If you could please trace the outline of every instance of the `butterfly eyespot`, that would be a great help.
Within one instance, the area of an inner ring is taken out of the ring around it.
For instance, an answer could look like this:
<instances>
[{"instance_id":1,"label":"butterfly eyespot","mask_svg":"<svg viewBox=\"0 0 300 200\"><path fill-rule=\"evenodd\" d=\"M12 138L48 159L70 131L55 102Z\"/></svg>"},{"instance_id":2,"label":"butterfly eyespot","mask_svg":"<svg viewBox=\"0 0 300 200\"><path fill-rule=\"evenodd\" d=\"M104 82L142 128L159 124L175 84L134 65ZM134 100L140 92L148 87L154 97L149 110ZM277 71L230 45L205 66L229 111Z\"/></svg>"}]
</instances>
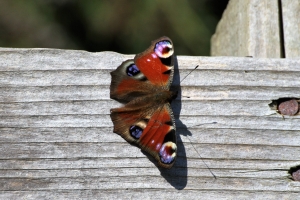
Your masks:
<instances>
[{"instance_id":1,"label":"butterfly eyespot","mask_svg":"<svg viewBox=\"0 0 300 200\"><path fill-rule=\"evenodd\" d=\"M130 134L133 138L138 139L141 137L143 130L141 127L133 125L134 126L130 126L129 130Z\"/></svg>"},{"instance_id":2,"label":"butterfly eyespot","mask_svg":"<svg viewBox=\"0 0 300 200\"><path fill-rule=\"evenodd\" d=\"M132 64L128 66L126 70L126 74L129 76L135 76L140 73L140 71L138 67L134 64Z\"/></svg>"},{"instance_id":3,"label":"butterfly eyespot","mask_svg":"<svg viewBox=\"0 0 300 200\"><path fill-rule=\"evenodd\" d=\"M157 43L156 44L154 50L156 54L157 55L161 58L167 58L171 56L172 54L173 56L174 49L173 51L173 46L170 41L166 40L162 40L164 41L161 41Z\"/></svg>"},{"instance_id":4,"label":"butterfly eyespot","mask_svg":"<svg viewBox=\"0 0 300 200\"><path fill-rule=\"evenodd\" d=\"M160 159L162 163L167 164L168 164L172 163L175 159L176 155L176 151L177 147L175 143L169 141L169 142L164 143L160 149L159 152Z\"/></svg>"}]
</instances>

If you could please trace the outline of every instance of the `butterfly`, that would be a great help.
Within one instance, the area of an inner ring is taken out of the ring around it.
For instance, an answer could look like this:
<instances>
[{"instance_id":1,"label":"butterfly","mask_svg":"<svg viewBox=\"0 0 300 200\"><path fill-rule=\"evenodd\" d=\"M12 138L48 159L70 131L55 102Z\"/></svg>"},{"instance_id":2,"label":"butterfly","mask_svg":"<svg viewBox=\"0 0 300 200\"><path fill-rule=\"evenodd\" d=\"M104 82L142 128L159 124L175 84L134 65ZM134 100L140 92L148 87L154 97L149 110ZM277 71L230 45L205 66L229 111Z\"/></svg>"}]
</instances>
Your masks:
<instances>
[{"instance_id":1,"label":"butterfly","mask_svg":"<svg viewBox=\"0 0 300 200\"><path fill-rule=\"evenodd\" d=\"M174 48L171 39L167 37L162 37L151 42L151 46L143 52L136 55L133 60L126 60L115 70L111 72L111 76L110 97L113 99L125 104L123 107L111 109L110 117L111 117L114 127L113 131L123 137L126 141L139 147L154 157L157 161L159 166L166 168L171 168L176 160L177 152L177 147L174 118L170 104L172 100L176 98L177 92L170 91L170 86L172 82L174 69Z\"/></svg>"}]
</instances>

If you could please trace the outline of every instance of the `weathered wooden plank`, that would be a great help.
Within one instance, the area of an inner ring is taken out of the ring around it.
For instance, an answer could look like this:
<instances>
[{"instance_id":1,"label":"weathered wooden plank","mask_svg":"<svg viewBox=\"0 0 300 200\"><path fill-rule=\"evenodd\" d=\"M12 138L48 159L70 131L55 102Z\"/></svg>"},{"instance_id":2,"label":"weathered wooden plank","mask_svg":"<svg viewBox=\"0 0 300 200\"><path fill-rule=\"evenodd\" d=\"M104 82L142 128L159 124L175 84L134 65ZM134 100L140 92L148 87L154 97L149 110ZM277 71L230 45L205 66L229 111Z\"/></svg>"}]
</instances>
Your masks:
<instances>
[{"instance_id":1,"label":"weathered wooden plank","mask_svg":"<svg viewBox=\"0 0 300 200\"><path fill-rule=\"evenodd\" d=\"M90 100L90 101L94 100L109 99L109 95L106 93L110 90L108 85L92 85L94 86L88 85L59 85L57 86L20 86L0 87L0 102L27 102L46 101L50 102L51 101L67 101L71 99L74 101L85 100Z\"/></svg>"},{"instance_id":2,"label":"weathered wooden plank","mask_svg":"<svg viewBox=\"0 0 300 200\"><path fill-rule=\"evenodd\" d=\"M39 115L75 115L82 114L95 115L100 114L105 115L109 115L107 107L117 107L120 105L118 103L107 101L109 100L95 100L91 101L85 100L87 101L55 101L33 102L11 103L0 103L1 108L7 112L2 116L20 115L18 116ZM268 105L271 101L266 101L244 100L240 101L236 100L202 100L201 102L194 100L187 100L185 101L174 101L173 106L174 110L179 110L179 106L188 107L192 110L182 110L180 114L184 116L185 115L219 115L223 116L230 115L261 116L268 115L275 113L275 111L271 110ZM177 111L175 114L179 114ZM230 110L230 113L227 111ZM293 117L297 118L298 116Z\"/></svg>"},{"instance_id":3,"label":"weathered wooden plank","mask_svg":"<svg viewBox=\"0 0 300 200\"><path fill-rule=\"evenodd\" d=\"M86 69L110 69L115 68L115 63L121 63L123 60L133 58L133 55L123 55L113 52L108 52L92 53L84 51L68 50L68 51L57 49L29 49L7 48L0 48L0 61L1 71L22 71L35 70L39 71L56 70L63 70ZM26 68L22 67L26 65Z\"/></svg>"},{"instance_id":4,"label":"weathered wooden plank","mask_svg":"<svg viewBox=\"0 0 300 200\"><path fill-rule=\"evenodd\" d=\"M54 178L50 177L40 178L10 178L0 179L0 188L2 191L11 190L9 191L21 190L24 188L31 188L31 190L61 190L76 189L80 190L87 189L102 189L100 190L109 189L125 189L134 186L135 189L155 188L156 189L172 189L172 186L160 176L155 176L151 175L147 176L141 176L137 175L135 176L112 176L107 177L103 176L89 176L69 178L61 177ZM219 185L222 185L224 190L237 190L237 186L239 190L248 191L252 191L252 192L264 190L271 191L297 191L297 185L299 188L299 184L290 184L288 187L284 180L280 179L273 179L263 178L259 179L247 178L220 178L215 180L210 177L194 177L190 176L189 181L188 190L220 190ZM170 178L174 185L179 186L180 184L180 176ZM122 183L120 183L120 178L122 178ZM144 181L146 177L148 181Z\"/></svg>"},{"instance_id":5,"label":"weathered wooden plank","mask_svg":"<svg viewBox=\"0 0 300 200\"><path fill-rule=\"evenodd\" d=\"M4 48L0 48L0 72L7 72L37 71L53 71L58 70L63 72L68 70L72 75L72 71L77 70L108 70L110 71L116 68L116 65L127 59L132 59L134 55L125 55L112 52L106 52L90 53L83 51L68 50L68 51L56 49L26 49ZM273 71L300 71L299 61L291 59L288 62L283 59L277 59L263 58L257 59L241 57L237 58L227 57L208 57L186 56L178 56L177 61L181 71L181 75L187 73L197 65L199 65L198 70L205 69L242 70L248 71L249 70L262 71L266 70ZM106 83L110 81L110 77L106 77L104 80L100 79L98 80L97 85L101 85L102 81ZM193 79L188 79L183 82L190 81ZM179 76L176 73L175 79Z\"/></svg>"},{"instance_id":6,"label":"weathered wooden plank","mask_svg":"<svg viewBox=\"0 0 300 200\"><path fill-rule=\"evenodd\" d=\"M187 127L188 129L197 127L214 128L233 128L256 129L260 129L265 130L269 129L282 130L284 129L289 130L299 130L299 116L295 117L284 117L290 120L284 120L281 115L273 117L273 115L267 114L269 115L258 117L248 116L230 116L230 110L228 110L228 115L222 116L217 115L219 114L208 116L199 115L195 116L192 115L188 116L180 116L180 120L175 120L177 124L178 128ZM46 116L42 116L37 115L31 116L2 116L0 119L0 127L21 127L25 128L30 127L34 128L39 127L97 127L99 128L112 127L109 115L91 115L83 114L81 115L68 115Z\"/></svg>"},{"instance_id":7,"label":"weathered wooden plank","mask_svg":"<svg viewBox=\"0 0 300 200\"><path fill-rule=\"evenodd\" d=\"M276 86L276 85L289 87L298 86L300 82L300 80L296 78L300 76L300 71L294 71L298 69L291 71L278 71L275 73L268 71L255 71L250 69L244 70L225 70L219 69L209 70L199 69L194 71L190 78L189 82L182 84L184 86L190 85L194 86L213 85L221 85L219 84L230 86L230 85L249 86ZM92 85L99 84L107 85L110 81L107 76L111 70L81 70L63 71L55 70L53 71L42 71L2 72L0 77L2 86L15 87L19 85L26 86L39 86L37 87L46 86L56 86L60 85L64 86L71 85ZM231 81L235 78L235 82ZM97 81L98 79L103 81Z\"/></svg>"},{"instance_id":8,"label":"weathered wooden plank","mask_svg":"<svg viewBox=\"0 0 300 200\"><path fill-rule=\"evenodd\" d=\"M159 194L159 198L165 199L171 197L179 199L185 197L196 198L200 196L229 199L234 195L243 198L263 198L265 194L274 199L278 197L289 198L299 192L299 184L289 179L288 170L292 167L300 164L300 136L299 115L283 118L268 106L272 99L291 96L299 97L300 85L298 78L300 74L300 60L295 60L216 57L215 58L182 56L177 57L179 72L174 78L174 85L179 85L179 81L197 65L200 67L181 83L180 95L172 104L176 119L179 154L177 162L171 170L159 169L137 148L128 144L117 134L112 133L112 123L109 116L109 109L120 105L109 98L110 71L114 69L124 60L132 57L109 52L95 53L75 51L38 49L1 49L0 54L0 193L0 198L37 198L41 197L68 198L80 198L85 197L100 198L104 195L109 198L129 198L138 192L140 199ZM207 167L218 177L215 181Z\"/></svg>"},{"instance_id":9,"label":"weathered wooden plank","mask_svg":"<svg viewBox=\"0 0 300 200\"><path fill-rule=\"evenodd\" d=\"M298 193L289 191L290 192L272 191L274 192L262 191L244 191L222 190L207 191L205 190L201 191L201 194L196 190L169 191L168 189L155 189L151 188L143 189L136 189L132 190L129 188L125 189L103 190L93 190L89 189L85 190L73 190L75 189L61 190L59 189L54 193L48 190L30 191L26 191L0 192L0 199L20 199L24 198L29 199L82 199L91 199L95 198L95 195L99 199L117 199L121 197L124 199L152 199L149 197L155 197L155 199L163 199L166 197L172 199L190 199L193 197L197 197L203 199L218 199L222 200L232 196L237 199L250 199L265 200L267 196L269 200L270 199L296 199Z\"/></svg>"},{"instance_id":10,"label":"weathered wooden plank","mask_svg":"<svg viewBox=\"0 0 300 200\"><path fill-rule=\"evenodd\" d=\"M244 56L277 58L281 58L280 33L279 12L278 1L260 0L231 0L228 4L212 38L211 45L211 56L239 56L244 57Z\"/></svg>"},{"instance_id":11,"label":"weathered wooden plank","mask_svg":"<svg viewBox=\"0 0 300 200\"><path fill-rule=\"evenodd\" d=\"M108 90L109 92L109 86L85 86L69 85L67 86L57 86L33 87L29 86L19 87L0 87L0 102L26 102L57 101L67 101L71 99L74 101L83 101L87 100L91 101L100 100L109 100ZM276 99L280 97L286 97L298 94L299 90L299 87L283 87L285 88L270 86L255 86L227 85L220 86L216 85L200 85L196 87L190 86L181 86L181 93L182 99L186 99L187 96L194 100L237 100L235 99L244 100L257 100L268 101L271 99Z\"/></svg>"},{"instance_id":12,"label":"weathered wooden plank","mask_svg":"<svg viewBox=\"0 0 300 200\"><path fill-rule=\"evenodd\" d=\"M212 128L200 127L189 128L190 133L186 134L186 129L178 127L177 132L181 137L183 144L193 142L193 143L230 144L277 145L298 146L300 141L299 130L265 129L257 129L254 127L253 129L239 128L220 128L216 127ZM26 127L20 128L15 127L13 128L1 128L0 141L5 144L18 142L21 143L31 143L35 142L46 143L54 143L67 142L64 136L68 136L68 143L76 143L83 142L81 143L102 142L111 143L115 142L119 143L124 141L116 134L111 134L111 127L103 127L99 128L91 127L83 128L85 127L68 127L54 128L52 127L48 128L44 127L42 128ZM214 140L210 139L214 137Z\"/></svg>"},{"instance_id":13,"label":"weathered wooden plank","mask_svg":"<svg viewBox=\"0 0 300 200\"><path fill-rule=\"evenodd\" d=\"M127 147L125 143L118 143L114 144L101 142L95 143L70 143L66 142L60 143L42 143L15 143L1 144L0 150L2 151L1 159L11 159L16 157L33 159L40 158L55 158L59 159L64 158L79 158L84 157L88 158L99 157L115 158L122 157L132 158L139 157L144 157L143 153L141 153L139 149ZM270 146L261 144L260 145L244 144L198 144L184 143L184 149L179 149L178 156L187 156L190 158L199 158L198 152L201 152L201 157L208 158L223 159L221 158L232 159L255 159L288 160L299 160L300 147L294 146L284 146L274 145ZM123 149L126 151L117 151Z\"/></svg>"},{"instance_id":14,"label":"weathered wooden plank","mask_svg":"<svg viewBox=\"0 0 300 200\"><path fill-rule=\"evenodd\" d=\"M4 159L0 160L0 165L5 169L0 173L4 175L7 170L47 170L70 169L100 169L105 168L106 170L110 168L118 171L122 168L128 168L128 170L137 168L144 170L156 171L158 168L154 168L152 163L145 157L138 157L134 159L125 157L116 159L112 159L104 157L85 158L81 157L75 158L64 158L58 159L54 158L38 158L34 159L20 158ZM287 161L283 162L280 160L263 160L255 159L251 160L235 159L213 159L205 158L202 160L200 159L192 159L186 158L189 161L188 168L192 170L202 170L208 173L207 175L211 176L208 171L207 167L204 165L203 160L211 167L213 171L216 170L220 171L233 170L247 170L266 171L270 172L275 171L284 171L291 166L299 164L299 161ZM175 171L182 174L182 169L178 167L174 167L170 172ZM179 156L179 164L182 163L185 158ZM236 168L233 168L233 162L236 166ZM287 174L285 172L284 178ZM5 175L9 177L9 174ZM168 171L164 171L165 173Z\"/></svg>"},{"instance_id":15,"label":"weathered wooden plank","mask_svg":"<svg viewBox=\"0 0 300 200\"><path fill-rule=\"evenodd\" d=\"M282 19L283 27L284 43L285 57L288 58L300 58L300 43L299 45L300 37L300 20L299 22L300 16L300 11L299 13L300 7L300 2L298 1L281 0L282 10Z\"/></svg>"},{"instance_id":16,"label":"weathered wooden plank","mask_svg":"<svg viewBox=\"0 0 300 200\"><path fill-rule=\"evenodd\" d=\"M65 178L90 177L113 177L118 169L118 174L122 174L125 176L137 176L137 174L140 176L157 176L158 170L154 168L148 167L139 168L135 167L127 168L121 168L117 169L116 167L106 168L102 168L98 167L97 169L81 168L77 168L72 167L72 169L68 168L60 169L41 169L19 170L21 169L13 170L6 170L0 172L0 176L3 178L27 178L29 177L33 179L48 177L46 178ZM258 176L262 179L276 179L282 177L287 176L287 174L283 169L265 170L252 169L246 168L248 169L212 169L215 174L220 178L237 177L241 179L244 178L255 178ZM198 167L196 168L190 167L189 173L191 177L206 177L210 178L212 176L207 169ZM181 170L177 170L176 173L179 176L184 176Z\"/></svg>"}]
</instances>

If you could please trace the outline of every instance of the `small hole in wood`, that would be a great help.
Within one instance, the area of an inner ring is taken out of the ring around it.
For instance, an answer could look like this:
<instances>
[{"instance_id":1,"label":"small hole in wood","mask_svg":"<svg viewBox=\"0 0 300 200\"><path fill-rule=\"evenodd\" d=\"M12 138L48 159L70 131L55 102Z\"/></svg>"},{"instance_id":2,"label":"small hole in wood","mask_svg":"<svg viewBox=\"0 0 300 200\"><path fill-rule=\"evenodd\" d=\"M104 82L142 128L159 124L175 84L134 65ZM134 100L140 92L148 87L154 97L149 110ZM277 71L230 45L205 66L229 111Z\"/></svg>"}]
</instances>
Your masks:
<instances>
[{"instance_id":1,"label":"small hole in wood","mask_svg":"<svg viewBox=\"0 0 300 200\"><path fill-rule=\"evenodd\" d=\"M286 97L284 98L280 98L276 100L272 100L272 103L269 104L269 106L272 110L276 110L276 112L284 116L286 115L289 116L293 116L298 114L299 112L299 102L300 102L299 98L290 97Z\"/></svg>"},{"instance_id":2,"label":"small hole in wood","mask_svg":"<svg viewBox=\"0 0 300 200\"><path fill-rule=\"evenodd\" d=\"M287 172L291 175L291 179L295 181L300 181L300 164L299 166L293 167Z\"/></svg>"}]
</instances>

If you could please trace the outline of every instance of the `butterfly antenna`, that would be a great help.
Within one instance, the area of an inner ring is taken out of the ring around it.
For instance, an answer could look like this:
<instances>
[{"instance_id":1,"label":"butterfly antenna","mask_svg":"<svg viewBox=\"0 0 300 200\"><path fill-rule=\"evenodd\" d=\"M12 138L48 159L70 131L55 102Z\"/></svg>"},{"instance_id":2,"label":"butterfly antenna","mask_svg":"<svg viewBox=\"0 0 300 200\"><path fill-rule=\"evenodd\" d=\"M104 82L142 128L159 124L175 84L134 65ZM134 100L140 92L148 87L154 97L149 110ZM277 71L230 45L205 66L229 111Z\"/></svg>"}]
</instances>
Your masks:
<instances>
[{"instance_id":1,"label":"butterfly antenna","mask_svg":"<svg viewBox=\"0 0 300 200\"><path fill-rule=\"evenodd\" d=\"M200 66L198 64L194 69L187 74L180 82L180 83L184 81L187 77L188 76L195 70ZM185 96L183 97L190 98L189 96Z\"/></svg>"},{"instance_id":2,"label":"butterfly antenna","mask_svg":"<svg viewBox=\"0 0 300 200\"><path fill-rule=\"evenodd\" d=\"M184 78L185 80L187 76L188 76L195 70L200 66L198 64L194 69L187 74L180 82L180 83L183 82Z\"/></svg>"},{"instance_id":3,"label":"butterfly antenna","mask_svg":"<svg viewBox=\"0 0 300 200\"><path fill-rule=\"evenodd\" d=\"M202 157L198 151L194 146L189 137L187 136L188 139L195 150L201 159L204 164L215 179L217 179L216 175L215 175L209 167L205 162Z\"/></svg>"}]
</instances>

